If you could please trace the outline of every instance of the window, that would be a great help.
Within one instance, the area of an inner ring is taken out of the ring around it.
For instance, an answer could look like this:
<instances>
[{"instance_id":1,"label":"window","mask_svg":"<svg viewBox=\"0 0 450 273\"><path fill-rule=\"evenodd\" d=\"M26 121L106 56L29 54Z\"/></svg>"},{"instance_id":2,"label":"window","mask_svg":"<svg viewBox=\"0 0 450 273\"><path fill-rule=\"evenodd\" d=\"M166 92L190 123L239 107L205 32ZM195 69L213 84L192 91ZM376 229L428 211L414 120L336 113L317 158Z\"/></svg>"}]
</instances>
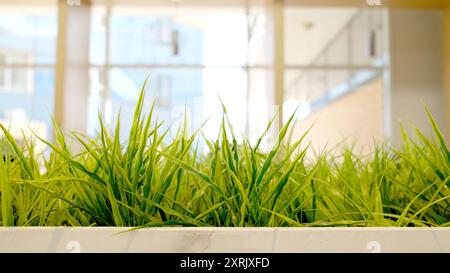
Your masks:
<instances>
[{"instance_id":1,"label":"window","mask_svg":"<svg viewBox=\"0 0 450 273\"><path fill-rule=\"evenodd\" d=\"M95 76L91 75L91 97L90 108L92 112L99 107L110 122L120 113L123 120L121 124L122 137L126 137L128 126L138 93L145 78L149 77L148 94L149 101L155 99L159 119L165 120L168 125L175 124L185 113L189 115L191 130L197 129L205 120L209 120L204 129L206 137L215 137L221 118L221 106L219 97L232 109L229 113L238 135L249 135L261 132L258 128L263 128L265 120L269 120L269 104L267 100L268 95L265 91L267 82L261 76L266 74L271 70L267 62L265 1L254 1L246 8L247 1L230 5L218 2L202 5L192 4L190 0L177 3L153 3L138 5L129 5L122 1L103 5L94 5L91 14L91 23L90 66ZM259 123L249 124L251 111L257 111L251 115L259 115ZM97 115L90 114L88 123L90 127L96 124ZM261 84L265 87L261 93L253 89ZM267 99L261 100L258 95L262 95ZM90 128L91 133L96 131Z\"/></svg>"},{"instance_id":2,"label":"window","mask_svg":"<svg viewBox=\"0 0 450 273\"><path fill-rule=\"evenodd\" d=\"M383 22L382 17L383 9L330 8L316 8L288 7L285 12L285 61L288 65L285 74L285 100L299 102L304 101L309 105L311 111L316 110L326 105L331 101L353 90L361 84L381 75L380 67L383 67L386 52L382 48L382 32ZM303 43L306 39L310 43ZM328 20L322 20L325 16Z\"/></svg>"},{"instance_id":3,"label":"window","mask_svg":"<svg viewBox=\"0 0 450 273\"><path fill-rule=\"evenodd\" d=\"M33 91L33 71L24 69L10 68L4 68L0 70L0 92L23 93L27 94ZM0 52L0 64L15 63L22 63L27 64L31 62L31 56L26 53L21 53L13 52L15 53Z\"/></svg>"},{"instance_id":4,"label":"window","mask_svg":"<svg viewBox=\"0 0 450 273\"><path fill-rule=\"evenodd\" d=\"M0 70L0 89L4 89L2 87L6 86L6 69L2 68ZM6 55L0 53L0 65L4 65L6 62Z\"/></svg>"},{"instance_id":5,"label":"window","mask_svg":"<svg viewBox=\"0 0 450 273\"><path fill-rule=\"evenodd\" d=\"M57 29L57 16L56 1L46 1L46 3L35 6L7 4L0 3L0 122L9 127L15 138L20 142L22 137L21 131L30 129L47 139L51 137L51 127L54 103L54 70L56 51L55 52Z\"/></svg>"},{"instance_id":6,"label":"window","mask_svg":"<svg viewBox=\"0 0 450 273\"><path fill-rule=\"evenodd\" d=\"M156 77L156 85L154 88L156 91L156 102L159 107L170 107L172 99L171 98L171 79L170 75L166 75L162 74L164 75L158 75L158 77Z\"/></svg>"}]
</instances>

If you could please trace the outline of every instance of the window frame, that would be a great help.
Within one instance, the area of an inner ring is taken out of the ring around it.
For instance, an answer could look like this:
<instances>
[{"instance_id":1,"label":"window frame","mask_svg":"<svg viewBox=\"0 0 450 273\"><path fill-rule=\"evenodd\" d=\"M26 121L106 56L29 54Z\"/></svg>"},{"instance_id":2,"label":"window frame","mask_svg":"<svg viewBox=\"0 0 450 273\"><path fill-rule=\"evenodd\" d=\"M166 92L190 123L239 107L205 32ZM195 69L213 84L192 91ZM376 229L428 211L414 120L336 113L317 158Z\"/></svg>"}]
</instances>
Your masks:
<instances>
[{"instance_id":1,"label":"window frame","mask_svg":"<svg viewBox=\"0 0 450 273\"><path fill-rule=\"evenodd\" d=\"M4 94L13 93L21 94L25 94L29 95L33 93L34 89L34 71L33 58L30 53L13 50L0 49L0 58L4 57L3 58L3 62L0 61L0 72L3 77L3 83L0 83L0 93ZM25 77L23 83L15 83L14 80L15 73L23 73ZM18 56L24 60L23 62L19 62L19 66L15 65L14 59Z\"/></svg>"}]
</instances>

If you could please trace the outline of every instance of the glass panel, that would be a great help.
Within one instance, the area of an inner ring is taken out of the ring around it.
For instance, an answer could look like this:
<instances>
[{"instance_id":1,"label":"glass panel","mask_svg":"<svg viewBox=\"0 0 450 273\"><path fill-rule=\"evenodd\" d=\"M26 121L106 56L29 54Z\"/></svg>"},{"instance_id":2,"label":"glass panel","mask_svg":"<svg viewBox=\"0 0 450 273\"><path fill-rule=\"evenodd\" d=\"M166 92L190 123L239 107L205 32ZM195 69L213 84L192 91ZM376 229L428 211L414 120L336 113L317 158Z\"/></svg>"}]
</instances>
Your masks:
<instances>
[{"instance_id":1,"label":"glass panel","mask_svg":"<svg viewBox=\"0 0 450 273\"><path fill-rule=\"evenodd\" d=\"M181 121L186 110L191 119L190 126L191 132L200 126L202 121L202 108L203 76L201 70L169 70L165 69L147 70L125 69L113 68L110 72L110 100L106 103L104 111L108 123L115 123L114 121L120 111L121 119L121 138L127 138L130 131L134 112L139 93L146 77L150 75L147 90L146 109L148 110L151 104L155 101L155 113L159 121L164 121L166 128L175 122ZM101 82L102 78L98 69L93 69L91 72L91 93L90 108L93 115L89 115L89 124L94 127L98 125L96 113L98 107L102 107L101 102L103 84Z\"/></svg>"},{"instance_id":2,"label":"glass panel","mask_svg":"<svg viewBox=\"0 0 450 273\"><path fill-rule=\"evenodd\" d=\"M270 119L275 113L275 109L271 109L272 102L270 101L271 93L270 95L271 90L270 85L271 87L272 80L271 78L272 74L271 70L267 69L251 69L249 77L249 109L248 124L249 128L248 132L251 140L256 141L259 136L264 132Z\"/></svg>"},{"instance_id":3,"label":"glass panel","mask_svg":"<svg viewBox=\"0 0 450 273\"><path fill-rule=\"evenodd\" d=\"M309 106L311 112L331 103L336 99L353 91L358 89L362 85L378 77L381 77L381 71L376 69L355 70L343 69L310 69L306 70L288 70L285 72L286 78L286 90L285 97L286 101L297 102L297 104L305 101Z\"/></svg>"},{"instance_id":4,"label":"glass panel","mask_svg":"<svg viewBox=\"0 0 450 273\"><path fill-rule=\"evenodd\" d=\"M327 63L325 64L334 65L348 65L350 61L349 57L349 31L346 29L338 33L338 35L334 38L333 43L329 44L329 46L324 53L325 58Z\"/></svg>"},{"instance_id":5,"label":"glass panel","mask_svg":"<svg viewBox=\"0 0 450 273\"><path fill-rule=\"evenodd\" d=\"M51 115L53 114L54 102L54 73L52 69L19 69L3 69L6 80L7 85L0 86L0 122L9 126L15 137L22 139L21 129L31 128L35 133L44 138L51 138Z\"/></svg>"},{"instance_id":6,"label":"glass panel","mask_svg":"<svg viewBox=\"0 0 450 273\"><path fill-rule=\"evenodd\" d=\"M357 11L357 9L351 8L310 8L287 6L285 9L285 63L288 65L303 65L316 64L317 60L323 58L324 52L327 48L334 46L335 43L342 43L337 48L338 54L347 53L342 47L346 47L347 40L343 37L339 37L338 33L342 31ZM336 42L336 37L343 40ZM338 56L332 55L332 59ZM339 58L339 63L343 62Z\"/></svg>"},{"instance_id":7,"label":"glass panel","mask_svg":"<svg viewBox=\"0 0 450 273\"><path fill-rule=\"evenodd\" d=\"M94 68L89 69L89 85L88 112L87 131L90 136L94 136L98 127L98 115L100 111L104 115L108 114L105 121L111 121L110 113L107 112L105 108L104 97L105 96L104 91L104 69Z\"/></svg>"},{"instance_id":8,"label":"glass panel","mask_svg":"<svg viewBox=\"0 0 450 273\"><path fill-rule=\"evenodd\" d=\"M358 89L362 85L375 78L382 76L376 66L382 64L381 60L383 55L382 40L383 21L382 17L383 9L362 10L350 9L297 8L288 6L286 10L285 27L285 60L288 65L304 65L305 69L287 68L285 75L285 110L304 104L307 110L299 114L303 116L308 115L324 107L329 107L340 97ZM351 69L351 65L364 65L374 67L366 69ZM313 66L322 66L317 69Z\"/></svg>"},{"instance_id":9,"label":"glass panel","mask_svg":"<svg viewBox=\"0 0 450 273\"><path fill-rule=\"evenodd\" d=\"M56 8L46 7L38 7L18 8L2 6L0 13L0 57L0 62L11 64L54 64L55 60L57 28L57 21Z\"/></svg>"},{"instance_id":10,"label":"glass panel","mask_svg":"<svg viewBox=\"0 0 450 273\"><path fill-rule=\"evenodd\" d=\"M307 70L289 70L285 71L285 82L286 90L285 99L293 99L309 101L314 101L319 99L327 95L328 87L327 74L327 70L322 70L311 69Z\"/></svg>"},{"instance_id":11,"label":"glass panel","mask_svg":"<svg viewBox=\"0 0 450 273\"><path fill-rule=\"evenodd\" d=\"M94 6L91 11L90 40L90 48L89 52L90 56L90 64L105 64L106 34L106 8L103 6Z\"/></svg>"},{"instance_id":12,"label":"glass panel","mask_svg":"<svg viewBox=\"0 0 450 273\"><path fill-rule=\"evenodd\" d=\"M384 55L382 44L382 35L383 25L382 14L383 10L365 10L356 16L351 25L352 49L352 63L358 65L377 65L378 63Z\"/></svg>"},{"instance_id":13,"label":"glass panel","mask_svg":"<svg viewBox=\"0 0 450 273\"><path fill-rule=\"evenodd\" d=\"M270 63L269 56L269 42L270 36L268 32L267 11L266 7L267 1L265 0L253 0L249 2L249 15L248 20L249 32L249 41L248 45L249 49L249 65L265 65Z\"/></svg>"},{"instance_id":14,"label":"glass panel","mask_svg":"<svg viewBox=\"0 0 450 273\"><path fill-rule=\"evenodd\" d=\"M181 7L175 8L170 6L156 8L119 6L121 7L113 7L111 22L111 63L118 64L194 64L217 65L241 65L245 64L247 44L246 21L243 6L231 7L217 7L213 8L201 7Z\"/></svg>"},{"instance_id":15,"label":"glass panel","mask_svg":"<svg viewBox=\"0 0 450 273\"><path fill-rule=\"evenodd\" d=\"M327 71L327 90L329 99L332 99L337 97L350 91L350 87L348 83L350 74L350 70L340 69L334 69L336 70L331 70Z\"/></svg>"},{"instance_id":16,"label":"glass panel","mask_svg":"<svg viewBox=\"0 0 450 273\"><path fill-rule=\"evenodd\" d=\"M109 123L113 123L120 110L121 116L121 137L126 138L130 130L135 106L138 98L139 92L146 77L150 75L147 91L146 105L150 106L152 102L156 102L155 110L159 121L164 121L166 127L178 124L182 121L185 113L188 115L189 125L191 132L200 127L204 121L209 120L202 130L206 136L213 138L217 137L222 117L222 109L219 98L228 106L228 114L238 135L245 133L246 102L246 72L241 69L212 68L206 69L180 69L176 70L164 69L143 70L114 68L110 72L110 89L111 95L110 100L106 105L105 112ZM89 123L92 127L91 133L95 132L98 124L96 113L102 107L96 98L101 96L101 85L97 69L91 69L91 91L90 110L93 114L89 116Z\"/></svg>"},{"instance_id":17,"label":"glass panel","mask_svg":"<svg viewBox=\"0 0 450 273\"><path fill-rule=\"evenodd\" d=\"M209 120L205 127L205 136L212 138L217 138L217 134L219 130L222 118L222 107L220 103L219 96L227 108L228 116L238 139L245 134L247 113L248 113L246 100L247 88L247 81L246 72L242 69L227 69L223 68L219 69L212 69L204 69L204 84L205 90L203 94L204 110L204 114L205 118L209 118Z\"/></svg>"}]
</instances>

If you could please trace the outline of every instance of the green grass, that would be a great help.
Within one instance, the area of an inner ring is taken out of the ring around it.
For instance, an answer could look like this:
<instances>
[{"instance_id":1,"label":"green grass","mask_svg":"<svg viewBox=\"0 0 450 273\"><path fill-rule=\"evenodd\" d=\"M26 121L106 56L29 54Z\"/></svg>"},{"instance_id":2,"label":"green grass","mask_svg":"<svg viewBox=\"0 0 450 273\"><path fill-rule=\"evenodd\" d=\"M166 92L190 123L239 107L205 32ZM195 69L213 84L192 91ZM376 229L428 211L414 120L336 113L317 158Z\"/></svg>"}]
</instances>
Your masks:
<instances>
[{"instance_id":1,"label":"green grass","mask_svg":"<svg viewBox=\"0 0 450 273\"><path fill-rule=\"evenodd\" d=\"M217 139L211 140L204 137L200 129L190 135L185 125L180 127L175 137L169 139L168 132L162 129L162 122L154 118L154 106L144 106L144 86L136 108L127 142L121 142L119 117L113 129L106 128L99 114L99 133L94 139L75 132L67 136L59 126L54 125L55 144L36 137L50 149L49 156L36 153L32 141L18 145L5 127L0 125L4 135L0 142L3 159L0 163L0 223L4 226L120 226L142 227L165 226L190 226L263 227L286 226L302 227L311 226L450 226L450 153L437 126L429 113L430 123L434 130L435 138L427 138L417 129L413 138L404 133L403 146L397 150L379 143L371 155L363 157L356 155L351 148L337 147L313 157L307 156L310 147L304 143L304 137L297 140L290 139L293 116L280 131L276 143L265 153L260 146L272 124L268 124L267 130L255 143L245 140L239 145L224 106L224 117ZM74 154L69 145L74 140L82 150ZM199 152L201 142L208 147L209 153Z\"/></svg>"}]
</instances>

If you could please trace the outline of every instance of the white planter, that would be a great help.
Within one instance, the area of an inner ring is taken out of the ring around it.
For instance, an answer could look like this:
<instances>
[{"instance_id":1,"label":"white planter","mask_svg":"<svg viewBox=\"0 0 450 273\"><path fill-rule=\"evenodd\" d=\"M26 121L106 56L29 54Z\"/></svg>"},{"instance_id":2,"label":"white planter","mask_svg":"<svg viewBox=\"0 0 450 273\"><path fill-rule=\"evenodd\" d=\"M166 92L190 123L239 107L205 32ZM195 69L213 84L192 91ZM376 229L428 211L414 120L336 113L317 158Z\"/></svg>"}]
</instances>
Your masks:
<instances>
[{"instance_id":1,"label":"white planter","mask_svg":"<svg viewBox=\"0 0 450 273\"><path fill-rule=\"evenodd\" d=\"M277 252L450 252L450 228L302 228L148 228L131 231L127 228L105 227L83 227L79 228L51 227L13 227L11 228L0 228L0 252L192 252L262 252L266 253Z\"/></svg>"}]
</instances>

